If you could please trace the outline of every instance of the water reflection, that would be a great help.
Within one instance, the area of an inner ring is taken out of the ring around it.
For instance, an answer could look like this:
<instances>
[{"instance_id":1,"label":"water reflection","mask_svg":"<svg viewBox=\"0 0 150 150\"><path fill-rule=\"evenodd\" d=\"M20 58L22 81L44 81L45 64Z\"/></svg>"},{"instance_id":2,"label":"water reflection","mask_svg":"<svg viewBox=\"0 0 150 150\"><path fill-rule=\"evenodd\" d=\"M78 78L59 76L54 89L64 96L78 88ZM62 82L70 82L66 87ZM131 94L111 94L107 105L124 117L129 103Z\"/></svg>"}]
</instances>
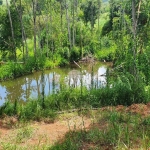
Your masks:
<instances>
[{"instance_id":1,"label":"water reflection","mask_svg":"<svg viewBox=\"0 0 150 150\"><path fill-rule=\"evenodd\" d=\"M47 71L46 70L42 76L42 72L37 72L30 75L27 75L16 79L11 81L1 82L0 85L0 105L2 105L6 100L15 101L13 100L25 101L29 99L30 98L35 98L40 97L43 91L45 96L53 93L60 89L60 85L61 79L67 85L74 87L77 87L82 85L87 87L88 89L93 88L99 88L106 85L106 79L104 75L106 72L107 65L106 65L98 63L97 64L91 65L82 65L82 69L79 69L79 68L75 66L71 66L68 68L59 68Z\"/></svg>"}]
</instances>

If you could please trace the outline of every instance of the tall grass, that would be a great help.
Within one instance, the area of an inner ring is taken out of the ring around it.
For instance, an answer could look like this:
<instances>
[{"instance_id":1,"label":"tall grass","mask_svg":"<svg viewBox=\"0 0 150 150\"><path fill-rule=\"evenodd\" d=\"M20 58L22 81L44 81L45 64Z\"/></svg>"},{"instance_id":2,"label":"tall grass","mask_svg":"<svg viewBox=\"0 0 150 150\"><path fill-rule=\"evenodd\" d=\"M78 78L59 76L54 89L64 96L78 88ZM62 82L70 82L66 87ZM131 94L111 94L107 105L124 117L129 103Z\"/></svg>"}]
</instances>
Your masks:
<instances>
[{"instance_id":1,"label":"tall grass","mask_svg":"<svg viewBox=\"0 0 150 150\"><path fill-rule=\"evenodd\" d=\"M91 88L90 90L85 87L73 88L68 88L67 86L63 86L60 91L55 92L52 94L46 97L44 97L44 102L40 97L36 100L28 100L25 104L19 103L16 99L15 103L13 102L8 101L1 107L0 108L0 114L2 117L4 113L5 114L11 116L15 115L18 119L29 120L40 120L43 118L50 118L53 120L58 115L56 115L58 111L68 110L73 109L82 109L97 108L110 105L108 106L123 105L128 106L134 103L147 103L149 100L149 91L145 90L143 86L141 85L136 84L132 85L125 83L125 79L119 79L113 84L111 84L111 88L109 85L105 87L98 89Z\"/></svg>"}]
</instances>

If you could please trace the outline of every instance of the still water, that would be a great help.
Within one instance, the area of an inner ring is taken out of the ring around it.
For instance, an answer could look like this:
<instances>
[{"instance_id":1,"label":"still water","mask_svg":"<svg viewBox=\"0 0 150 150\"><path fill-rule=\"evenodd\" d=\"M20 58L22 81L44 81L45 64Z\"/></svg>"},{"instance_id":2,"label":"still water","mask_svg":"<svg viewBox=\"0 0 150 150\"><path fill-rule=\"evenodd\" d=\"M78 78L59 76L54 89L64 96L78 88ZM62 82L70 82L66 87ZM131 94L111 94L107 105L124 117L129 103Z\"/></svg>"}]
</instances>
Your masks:
<instances>
[{"instance_id":1,"label":"still water","mask_svg":"<svg viewBox=\"0 0 150 150\"><path fill-rule=\"evenodd\" d=\"M80 64L80 65L82 69L75 65L70 65L69 67L61 68L57 68L49 70L44 71L44 73L42 77L42 72L36 72L32 74L20 77L16 79L10 81L0 82L0 107L6 100L15 101L13 100L25 101L29 99L30 98L36 98L41 95L43 82L44 84L44 91L45 95L48 95L60 90L60 86L62 83L67 85L68 86L77 87L82 85L88 87L86 88L91 88L91 86L95 88L99 88L106 85L106 79L105 75L107 68L112 64L108 63L104 63L96 62L93 64Z\"/></svg>"}]
</instances>

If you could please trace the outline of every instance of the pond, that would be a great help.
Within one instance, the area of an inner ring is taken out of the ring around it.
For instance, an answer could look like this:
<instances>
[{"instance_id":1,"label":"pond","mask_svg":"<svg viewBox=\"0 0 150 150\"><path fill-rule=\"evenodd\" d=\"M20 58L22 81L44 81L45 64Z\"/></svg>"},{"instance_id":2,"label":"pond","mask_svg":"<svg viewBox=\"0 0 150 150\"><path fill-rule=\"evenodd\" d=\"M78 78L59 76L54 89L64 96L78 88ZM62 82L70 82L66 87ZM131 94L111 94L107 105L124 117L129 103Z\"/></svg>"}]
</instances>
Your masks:
<instances>
[{"instance_id":1,"label":"pond","mask_svg":"<svg viewBox=\"0 0 150 150\"><path fill-rule=\"evenodd\" d=\"M9 81L1 82L0 85L0 107L7 100L13 101L16 100L22 101L24 102L30 98L37 98L41 95L43 88L43 84L44 86L44 90L45 96L53 93L59 90L60 90L60 85L62 84L66 84L66 86L78 87L82 85L82 86L86 86L88 89L92 87L97 88L99 88L106 85L106 78L105 74L107 69L107 67L111 66L111 63L104 63L96 62L93 64L78 64L81 66L81 70L76 64L70 65L69 67L50 69L52 70L45 70L44 73L40 72L36 72L32 74L20 77L16 79Z\"/></svg>"}]
</instances>

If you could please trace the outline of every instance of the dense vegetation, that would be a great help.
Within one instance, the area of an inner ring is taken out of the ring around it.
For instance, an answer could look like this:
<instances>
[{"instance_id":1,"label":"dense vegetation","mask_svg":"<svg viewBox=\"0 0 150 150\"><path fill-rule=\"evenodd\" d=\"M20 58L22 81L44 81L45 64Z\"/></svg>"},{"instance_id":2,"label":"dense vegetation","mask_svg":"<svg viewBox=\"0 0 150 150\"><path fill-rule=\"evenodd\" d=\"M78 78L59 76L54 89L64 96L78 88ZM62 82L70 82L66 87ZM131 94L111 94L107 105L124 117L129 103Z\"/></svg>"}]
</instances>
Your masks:
<instances>
[{"instance_id":1,"label":"dense vegetation","mask_svg":"<svg viewBox=\"0 0 150 150\"><path fill-rule=\"evenodd\" d=\"M130 105L134 103L147 103L150 99L150 51L150 36L149 32L150 26L150 0L111 0L107 1L95 0L32 0L6 0L6 2L0 0L0 59L1 63L0 70L0 80L4 80L8 78L14 78L40 69L51 68L57 66L62 66L74 61L78 61L85 56L92 56L98 60L113 61L113 69L107 71L107 83L106 87L99 89L92 88L88 90L82 86L76 89L65 87L61 91L48 97L43 97L36 101L31 99L25 104L7 102L0 109L1 117L5 114L10 115L16 115L18 119L27 120L39 120L46 117L55 118L56 113L54 112L69 109L80 108L78 109L95 107L96 108L109 105ZM112 124L112 128L104 133L109 136L114 135L106 143L113 145L120 141L120 134L126 145L130 145L129 138L129 134L127 131L126 137L122 136L122 121L120 126L116 124ZM66 146L75 146L73 142L79 141L78 138L84 139L91 142L87 135L91 135L90 131L82 133L73 133L71 136L75 135L75 139L68 141L73 145L68 145L67 140L59 147ZM126 132L129 128L133 128L133 131L139 129L139 124L132 127L130 119L126 121L127 125ZM106 135L102 132L94 131L98 133L92 138L101 138ZM81 148L81 142L78 146L73 149ZM149 140L149 129L146 135ZM144 126L142 131L148 128ZM111 122L118 122L118 119ZM61 149L58 147L53 149Z\"/></svg>"},{"instance_id":2,"label":"dense vegetation","mask_svg":"<svg viewBox=\"0 0 150 150\"><path fill-rule=\"evenodd\" d=\"M43 68L51 68L56 66L60 66L68 64L70 62L79 60L83 57L88 55L92 55L99 60L105 59L111 61L113 57L112 52L113 54L115 50L115 46L109 42L109 40L107 37L101 38L101 30L103 25L108 19L108 8L107 4L103 6L101 0L95 1L76 1L78 0L69 1L65 0L61 1L19 1L12 0L10 1L4 1L2 5L0 5L1 9L0 16L0 48L1 52L0 59L2 64L9 61L9 63L1 67L0 70L2 72L0 79L2 80L7 78L11 78ZM21 62L25 64L25 65L20 64L15 62ZM102 52L104 48L106 52Z\"/></svg>"}]
</instances>

